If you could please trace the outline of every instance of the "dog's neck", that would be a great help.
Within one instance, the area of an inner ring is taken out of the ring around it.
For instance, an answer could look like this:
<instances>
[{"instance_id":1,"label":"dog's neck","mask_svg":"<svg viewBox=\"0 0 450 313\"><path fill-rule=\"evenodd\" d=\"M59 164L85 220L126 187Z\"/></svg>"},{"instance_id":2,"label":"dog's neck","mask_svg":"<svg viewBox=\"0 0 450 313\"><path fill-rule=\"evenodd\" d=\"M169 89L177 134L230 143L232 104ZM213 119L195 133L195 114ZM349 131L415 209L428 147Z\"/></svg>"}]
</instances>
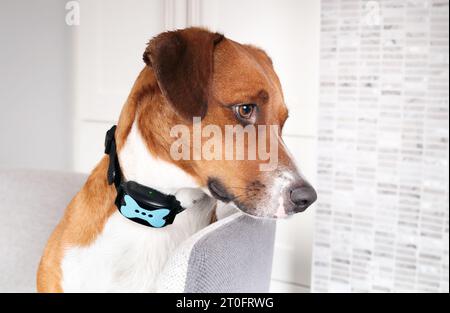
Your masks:
<instances>
[{"instance_id":1,"label":"dog's neck","mask_svg":"<svg viewBox=\"0 0 450 313\"><path fill-rule=\"evenodd\" d=\"M122 172L125 180L129 181L131 180L152 188L164 193L175 195L183 207L187 208L200 199L206 196L192 177L188 174L176 166L154 156L148 149L140 132L137 122L135 120L128 135L124 145L118 154Z\"/></svg>"}]
</instances>

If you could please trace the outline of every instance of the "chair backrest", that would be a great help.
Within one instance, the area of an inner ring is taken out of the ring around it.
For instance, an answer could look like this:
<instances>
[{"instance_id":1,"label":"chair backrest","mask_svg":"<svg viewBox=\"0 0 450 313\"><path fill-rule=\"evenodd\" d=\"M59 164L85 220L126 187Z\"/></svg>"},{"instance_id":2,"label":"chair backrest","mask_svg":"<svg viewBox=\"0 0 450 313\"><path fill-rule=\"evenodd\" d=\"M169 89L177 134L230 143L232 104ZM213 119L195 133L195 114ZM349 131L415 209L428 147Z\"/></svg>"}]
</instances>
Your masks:
<instances>
[{"instance_id":1,"label":"chair backrest","mask_svg":"<svg viewBox=\"0 0 450 313\"><path fill-rule=\"evenodd\" d=\"M48 238L64 212L65 208L72 198L80 189L86 179L85 175L80 174L32 170L0 170L0 265L0 292L36 292L36 273L39 261Z\"/></svg>"},{"instance_id":2,"label":"chair backrest","mask_svg":"<svg viewBox=\"0 0 450 313\"><path fill-rule=\"evenodd\" d=\"M218 293L231 292L269 292L276 223L271 220L254 219L241 213L235 213L203 229L184 242L169 259L158 281L158 292L214 292Z\"/></svg>"}]
</instances>

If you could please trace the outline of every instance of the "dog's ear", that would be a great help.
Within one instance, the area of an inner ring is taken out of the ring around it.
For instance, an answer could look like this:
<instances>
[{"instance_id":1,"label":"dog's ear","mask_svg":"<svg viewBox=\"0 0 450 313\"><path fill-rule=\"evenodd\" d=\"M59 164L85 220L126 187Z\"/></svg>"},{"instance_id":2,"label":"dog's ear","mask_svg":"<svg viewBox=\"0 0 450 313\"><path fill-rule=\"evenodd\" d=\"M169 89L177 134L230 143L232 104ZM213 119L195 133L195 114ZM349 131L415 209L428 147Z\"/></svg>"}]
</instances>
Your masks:
<instances>
[{"instance_id":1,"label":"dog's ear","mask_svg":"<svg viewBox=\"0 0 450 313\"><path fill-rule=\"evenodd\" d=\"M214 47L219 41L223 39L223 35L196 28L190 28L181 30L162 33L150 41L144 53L143 59L147 65L153 68L157 81L162 93L171 104L179 115L186 119L192 120L192 116L198 116L203 118L206 114L212 78L213 66L213 57Z\"/></svg>"}]
</instances>

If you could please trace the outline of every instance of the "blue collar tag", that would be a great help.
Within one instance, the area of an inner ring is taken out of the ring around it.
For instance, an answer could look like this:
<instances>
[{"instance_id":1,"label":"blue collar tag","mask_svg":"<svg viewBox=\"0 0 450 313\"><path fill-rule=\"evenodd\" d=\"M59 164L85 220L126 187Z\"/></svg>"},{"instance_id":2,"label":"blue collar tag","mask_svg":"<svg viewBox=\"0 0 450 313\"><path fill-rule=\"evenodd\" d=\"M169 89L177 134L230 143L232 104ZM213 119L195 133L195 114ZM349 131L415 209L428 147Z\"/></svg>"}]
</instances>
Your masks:
<instances>
[{"instance_id":1,"label":"blue collar tag","mask_svg":"<svg viewBox=\"0 0 450 313\"><path fill-rule=\"evenodd\" d=\"M142 224L158 228L166 226L166 221L164 218L170 214L170 210L165 208L152 210L150 211L140 207L136 201L128 195L125 195L124 198L125 205L122 205L119 210L123 216L127 217L127 218Z\"/></svg>"}]
</instances>

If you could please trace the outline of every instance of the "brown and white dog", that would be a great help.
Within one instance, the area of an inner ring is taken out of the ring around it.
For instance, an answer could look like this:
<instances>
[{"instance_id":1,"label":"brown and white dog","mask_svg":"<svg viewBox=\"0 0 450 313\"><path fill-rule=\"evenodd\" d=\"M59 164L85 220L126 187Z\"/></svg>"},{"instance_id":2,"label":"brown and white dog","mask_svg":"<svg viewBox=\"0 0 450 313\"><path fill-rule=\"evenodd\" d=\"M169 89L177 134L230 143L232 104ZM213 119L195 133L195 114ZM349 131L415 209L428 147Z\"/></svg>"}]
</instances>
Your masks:
<instances>
[{"instance_id":1,"label":"brown and white dog","mask_svg":"<svg viewBox=\"0 0 450 313\"><path fill-rule=\"evenodd\" d=\"M302 178L282 142L281 133L277 133L278 147L278 167L272 172L258 171L263 160L174 160L170 154L170 146L176 139L170 136L171 126L183 124L193 127L192 117L199 116L203 124L223 125L279 125L280 132L288 114L283 98L281 86L270 59L262 50L230 40L219 34L196 27L161 34L151 40L144 54L145 68L141 71L122 110L116 132L117 149L124 180L131 180L169 194L174 194L185 209L176 219L174 224L159 229L142 226L123 217L114 204L116 189L107 183L108 156L104 157L92 172L82 189L73 199L67 208L64 216L50 237L40 263L37 279L37 288L39 292L114 291L154 291L157 287L157 278L169 255L179 243L211 222L217 199L235 204L241 211L252 216L274 218L287 216L304 210L317 198L314 189Z\"/></svg>"}]
</instances>

